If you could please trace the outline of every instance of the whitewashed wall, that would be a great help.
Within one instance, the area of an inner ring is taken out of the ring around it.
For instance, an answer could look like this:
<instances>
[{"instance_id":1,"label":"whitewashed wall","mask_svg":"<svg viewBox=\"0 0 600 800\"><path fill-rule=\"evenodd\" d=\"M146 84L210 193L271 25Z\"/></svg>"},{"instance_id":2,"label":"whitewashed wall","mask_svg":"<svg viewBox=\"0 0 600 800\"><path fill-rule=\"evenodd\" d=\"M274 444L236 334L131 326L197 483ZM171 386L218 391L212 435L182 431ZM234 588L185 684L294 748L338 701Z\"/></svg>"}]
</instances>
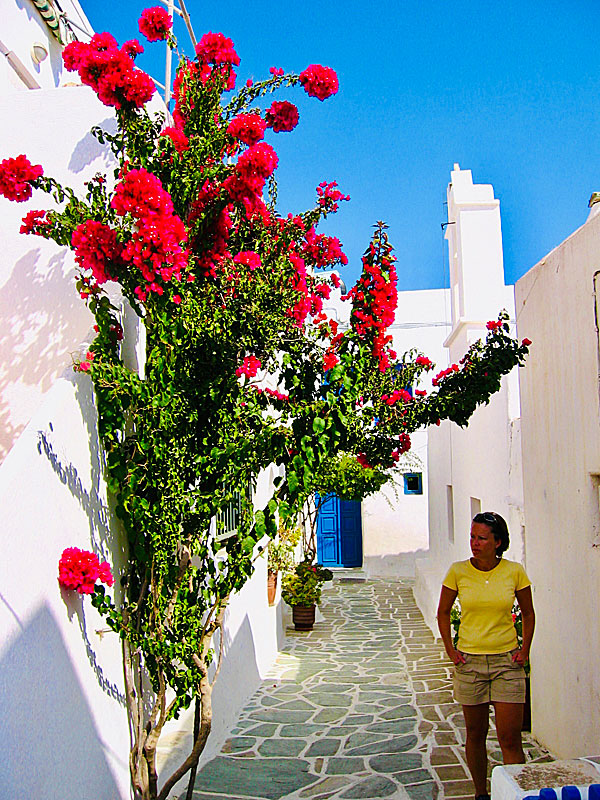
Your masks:
<instances>
[{"instance_id":1,"label":"whitewashed wall","mask_svg":"<svg viewBox=\"0 0 600 800\"><path fill-rule=\"evenodd\" d=\"M32 199L24 203L15 203L0 197L0 236L3 246L0 255L0 419L0 459L5 456L51 387L89 333L93 319L75 290L73 260L70 253L37 236L19 235L21 220L28 210L52 207L54 202L44 193L35 190ZM100 103L90 89L79 86L60 89L22 91L0 98L0 158L13 157L24 152L32 163L43 165L45 173L78 190L98 171L106 172L113 160L88 132L94 124L114 125L112 112Z\"/></svg>"},{"instance_id":2,"label":"whitewashed wall","mask_svg":"<svg viewBox=\"0 0 600 800\"><path fill-rule=\"evenodd\" d=\"M520 463L520 438L518 388L518 377L516 370L502 380L502 387L487 406L479 407L464 430L449 422L430 428L428 434L429 522L430 552L416 563L415 596L428 625L437 633L435 617L442 579L452 561L469 558L469 533L472 516L479 510L494 510L506 518L511 535L511 546L506 556L523 562L522 527L522 481ZM503 308L514 314L512 287L504 287L500 213L499 204L490 185L473 184L471 170L462 170L455 164L448 190L448 225L445 233L449 244L450 277L452 304L452 330L445 343L450 363L457 363L471 343L487 333L485 324Z\"/></svg>"},{"instance_id":3,"label":"whitewashed wall","mask_svg":"<svg viewBox=\"0 0 600 800\"><path fill-rule=\"evenodd\" d=\"M62 55L62 48L31 0L5 0L2 4L2 29L0 33L0 40L9 53L14 54L31 79L42 89L54 88L65 82L74 80L71 74L63 70ZM28 92L27 85L11 64L12 57L0 59L0 94L9 94L22 91ZM61 0L60 6L68 18L91 35L92 29L79 3L75 0ZM48 55L43 61L39 62L33 57L32 48L35 43L41 44L46 48ZM72 28L80 36L81 30ZM64 26L61 26L62 33L65 34Z\"/></svg>"},{"instance_id":4,"label":"whitewashed wall","mask_svg":"<svg viewBox=\"0 0 600 800\"><path fill-rule=\"evenodd\" d=\"M600 621L599 615L600 559L600 513L599 502L600 466L599 385L598 295L594 293L594 280L600 269L600 216L592 212L591 219L517 281L516 294L519 334L533 341L525 368L521 372L523 478L525 494L525 544L528 570L533 581L537 620L532 652L532 718L534 735L559 757L583 756L599 751L600 711Z\"/></svg>"}]
</instances>

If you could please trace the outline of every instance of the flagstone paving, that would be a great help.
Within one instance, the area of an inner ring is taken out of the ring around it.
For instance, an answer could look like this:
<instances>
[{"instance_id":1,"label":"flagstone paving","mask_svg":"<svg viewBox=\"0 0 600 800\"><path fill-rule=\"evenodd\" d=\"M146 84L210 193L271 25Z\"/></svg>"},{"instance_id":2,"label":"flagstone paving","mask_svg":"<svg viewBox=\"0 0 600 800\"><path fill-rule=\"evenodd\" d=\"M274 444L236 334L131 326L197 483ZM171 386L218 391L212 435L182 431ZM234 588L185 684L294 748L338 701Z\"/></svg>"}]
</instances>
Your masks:
<instances>
[{"instance_id":1,"label":"flagstone paving","mask_svg":"<svg viewBox=\"0 0 600 800\"><path fill-rule=\"evenodd\" d=\"M415 604L410 581L370 580L361 584L337 579L324 590L321 609L325 619L307 634L288 629L288 642L259 690L245 707L220 754L198 770L193 800L312 800L364 798L401 798L405 800L434 800L446 797L457 800L474 797L464 757L464 725L458 704L453 703L449 663L440 643L435 641ZM528 760L547 761L551 757L528 734L524 737ZM497 764L500 755L492 721L489 738L490 768Z\"/></svg>"}]
</instances>

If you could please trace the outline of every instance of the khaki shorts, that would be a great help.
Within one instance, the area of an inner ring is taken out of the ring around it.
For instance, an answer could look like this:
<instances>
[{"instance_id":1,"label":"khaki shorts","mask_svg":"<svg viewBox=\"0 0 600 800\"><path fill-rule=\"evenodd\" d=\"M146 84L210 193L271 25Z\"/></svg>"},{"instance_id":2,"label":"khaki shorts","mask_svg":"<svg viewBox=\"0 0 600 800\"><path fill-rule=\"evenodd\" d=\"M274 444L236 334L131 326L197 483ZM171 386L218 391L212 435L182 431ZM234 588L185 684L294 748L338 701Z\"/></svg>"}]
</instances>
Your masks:
<instances>
[{"instance_id":1,"label":"khaki shorts","mask_svg":"<svg viewBox=\"0 0 600 800\"><path fill-rule=\"evenodd\" d=\"M474 705L497 702L525 703L525 673L523 667L512 661L512 655L515 651L497 654L483 655L463 653L466 662L455 665L453 683L455 700L462 705Z\"/></svg>"}]
</instances>

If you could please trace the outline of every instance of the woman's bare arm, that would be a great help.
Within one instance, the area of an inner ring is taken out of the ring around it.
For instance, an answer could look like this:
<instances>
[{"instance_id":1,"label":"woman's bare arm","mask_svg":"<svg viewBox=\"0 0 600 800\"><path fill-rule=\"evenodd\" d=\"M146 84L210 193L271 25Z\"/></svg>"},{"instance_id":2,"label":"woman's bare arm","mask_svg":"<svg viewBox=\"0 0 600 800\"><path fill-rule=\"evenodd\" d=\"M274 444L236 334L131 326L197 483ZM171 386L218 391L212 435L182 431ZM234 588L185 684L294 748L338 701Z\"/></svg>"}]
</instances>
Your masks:
<instances>
[{"instance_id":1,"label":"woman's bare arm","mask_svg":"<svg viewBox=\"0 0 600 800\"><path fill-rule=\"evenodd\" d=\"M535 626L535 615L532 598L531 585L523 589L516 592L516 599L521 611L522 621L522 648L514 654L513 659L521 664L525 664L529 657L530 648Z\"/></svg>"},{"instance_id":2,"label":"woman's bare arm","mask_svg":"<svg viewBox=\"0 0 600 800\"><path fill-rule=\"evenodd\" d=\"M450 619L452 607L457 596L458 592L442 585L437 614L438 629L448 656L454 664L465 662L464 656L455 648L452 640Z\"/></svg>"}]
</instances>

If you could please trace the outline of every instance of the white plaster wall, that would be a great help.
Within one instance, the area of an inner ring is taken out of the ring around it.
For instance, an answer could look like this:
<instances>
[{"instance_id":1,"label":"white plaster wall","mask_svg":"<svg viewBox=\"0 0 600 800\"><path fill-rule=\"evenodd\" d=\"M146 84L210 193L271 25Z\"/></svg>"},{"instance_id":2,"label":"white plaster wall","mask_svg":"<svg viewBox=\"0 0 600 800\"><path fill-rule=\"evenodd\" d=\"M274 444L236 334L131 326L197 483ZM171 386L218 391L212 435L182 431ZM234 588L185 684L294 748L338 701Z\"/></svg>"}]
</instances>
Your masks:
<instances>
[{"instance_id":1,"label":"white plaster wall","mask_svg":"<svg viewBox=\"0 0 600 800\"><path fill-rule=\"evenodd\" d=\"M2 28L0 39L6 48L14 53L41 89L55 88L64 82L80 82L75 73L69 73L64 70L62 60L62 48L31 0L4 0L2 7ZM0 62L0 95L30 91L22 80L11 66L7 58L3 57ZM92 29L79 3L74 0L61 0L61 7L69 19L92 34ZM45 45L49 56L39 64L32 56L32 45L37 42ZM77 34L81 36L81 31L74 29ZM36 102L32 97L29 102Z\"/></svg>"},{"instance_id":2,"label":"white plaster wall","mask_svg":"<svg viewBox=\"0 0 600 800\"><path fill-rule=\"evenodd\" d=\"M3 553L0 563L0 741L3 757L0 761L0 798L8 800L30 797L61 800L70 795L85 800L112 800L129 797L127 760L129 737L124 706L119 637L108 631L88 599L61 589L58 584L58 562L64 548L74 546L104 554L118 574L124 558L123 539L117 535L115 521L107 505L90 378L70 372L50 388L43 407L37 412L0 469L0 525Z\"/></svg>"},{"instance_id":3,"label":"white plaster wall","mask_svg":"<svg viewBox=\"0 0 600 800\"><path fill-rule=\"evenodd\" d=\"M518 377L516 370L503 378L500 391L491 398L490 403L477 409L464 430L449 421L428 431L429 523L430 549L426 557L417 560L414 593L426 621L437 636L436 612L442 580L451 562L469 557L469 533L472 516L478 509L498 512L507 520L511 537L507 558L524 561L522 526L523 497L520 446ZM446 228L451 268L452 330L445 343L450 363L458 363L470 344L486 335L486 321L496 318L503 307L514 317L513 288L504 285L499 202L493 198L493 187L473 184L470 170L460 170L456 164L448 190L448 214L451 224ZM449 486L453 497L449 502Z\"/></svg>"},{"instance_id":4,"label":"white plaster wall","mask_svg":"<svg viewBox=\"0 0 600 800\"><path fill-rule=\"evenodd\" d=\"M598 609L600 578L600 514L598 492L600 469L600 442L598 388L598 336L595 317L594 275L600 268L600 216L594 216L518 281L516 288L519 333L533 341L521 381L523 474L525 497L525 543L528 569L533 582L537 621L532 650L532 718L534 735L558 756L565 758L597 752L600 724L600 628Z\"/></svg>"},{"instance_id":5,"label":"white plaster wall","mask_svg":"<svg viewBox=\"0 0 600 800\"><path fill-rule=\"evenodd\" d=\"M93 319L75 290L73 262L71 253L40 237L19 235L21 220L28 210L53 207L53 202L48 195L35 190L32 199L24 203L15 203L0 197L0 237L3 246L0 258L0 461L4 458L17 437L39 406L43 397L68 364L93 323ZM0 158L12 157L25 153L32 163L42 164L45 173L78 190L98 171L105 172L113 166L112 156L88 133L94 123L109 127L114 124L111 111L100 103L90 89L81 86L59 89L24 91L0 98L0 115L3 121L0 131Z\"/></svg>"}]
</instances>

